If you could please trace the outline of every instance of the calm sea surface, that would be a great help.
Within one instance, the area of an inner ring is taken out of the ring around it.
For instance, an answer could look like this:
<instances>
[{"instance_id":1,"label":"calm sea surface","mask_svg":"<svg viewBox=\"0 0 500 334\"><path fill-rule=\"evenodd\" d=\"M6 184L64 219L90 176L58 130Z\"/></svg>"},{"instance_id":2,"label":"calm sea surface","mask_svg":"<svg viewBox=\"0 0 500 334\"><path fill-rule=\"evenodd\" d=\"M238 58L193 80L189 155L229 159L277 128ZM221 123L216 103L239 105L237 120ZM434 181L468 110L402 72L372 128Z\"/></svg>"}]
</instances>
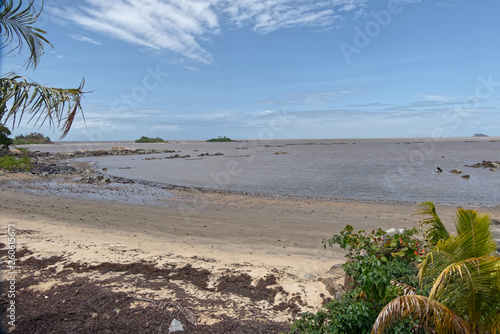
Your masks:
<instances>
[{"instance_id":1,"label":"calm sea surface","mask_svg":"<svg viewBox=\"0 0 500 334\"><path fill-rule=\"evenodd\" d=\"M48 151L70 151L80 149L108 149L116 145L137 148L171 149L181 156L189 154L190 158L163 159L176 154L163 154L131 156L97 157L83 160L96 162L98 169L107 168L105 174L127 178L179 185L264 194L290 196L309 196L328 199L376 201L403 201L418 202L430 199L439 203L483 205L500 205L500 172L482 168L465 167L485 160L500 161L500 137L482 138L455 138L436 141L429 139L351 139L246 141L226 143L210 143L198 141L182 141L163 144L136 144L132 142L108 142L90 143L64 142L60 145L42 146L35 145L30 148ZM461 169L463 174L449 173L453 169ZM437 166L443 169L442 174L435 171ZM223 153L216 156L199 156L208 154ZM469 179L461 178L465 174L471 175Z\"/></svg>"}]
</instances>

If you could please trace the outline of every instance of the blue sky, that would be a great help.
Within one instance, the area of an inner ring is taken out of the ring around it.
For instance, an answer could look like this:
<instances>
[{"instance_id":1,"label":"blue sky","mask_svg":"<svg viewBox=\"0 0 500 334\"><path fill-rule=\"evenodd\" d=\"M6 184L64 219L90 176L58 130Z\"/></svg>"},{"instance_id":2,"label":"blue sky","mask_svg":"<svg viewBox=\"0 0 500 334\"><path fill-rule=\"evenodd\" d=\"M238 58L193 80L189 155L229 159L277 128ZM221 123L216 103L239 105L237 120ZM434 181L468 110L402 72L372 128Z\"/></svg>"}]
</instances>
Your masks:
<instances>
[{"instance_id":1,"label":"blue sky","mask_svg":"<svg viewBox=\"0 0 500 334\"><path fill-rule=\"evenodd\" d=\"M383 1L351 0L81 0L47 0L37 26L45 30L55 49L47 48L40 65L35 71L22 71L23 56L3 58L2 73L15 71L38 82L57 87L77 87L84 76L87 93L83 103L85 122L79 116L65 140L133 140L142 136L161 137L168 140L199 139L226 136L237 139L305 138L438 137L471 136L478 132L500 137L500 38L499 1L445 0L405 0ZM59 132L24 124L14 130L14 134L40 131L54 139L58 138Z\"/></svg>"}]
</instances>

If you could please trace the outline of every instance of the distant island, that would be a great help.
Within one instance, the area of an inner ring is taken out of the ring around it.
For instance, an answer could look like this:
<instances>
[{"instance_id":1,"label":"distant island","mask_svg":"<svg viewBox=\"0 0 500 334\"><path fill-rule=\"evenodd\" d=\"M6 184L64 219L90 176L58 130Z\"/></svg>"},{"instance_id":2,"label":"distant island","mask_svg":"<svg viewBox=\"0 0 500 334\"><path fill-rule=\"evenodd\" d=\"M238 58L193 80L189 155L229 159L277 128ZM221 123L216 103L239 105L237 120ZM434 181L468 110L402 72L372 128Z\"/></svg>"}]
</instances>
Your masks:
<instances>
[{"instance_id":1,"label":"distant island","mask_svg":"<svg viewBox=\"0 0 500 334\"><path fill-rule=\"evenodd\" d=\"M229 138L224 136L223 137L219 136L220 137L214 138L207 140L207 142L230 142L233 140Z\"/></svg>"},{"instance_id":2,"label":"distant island","mask_svg":"<svg viewBox=\"0 0 500 334\"><path fill-rule=\"evenodd\" d=\"M154 138L150 138L145 136L143 136L139 139L135 140L135 143L164 143L167 142L163 139L158 137Z\"/></svg>"},{"instance_id":3,"label":"distant island","mask_svg":"<svg viewBox=\"0 0 500 334\"><path fill-rule=\"evenodd\" d=\"M472 137L490 137L488 135L480 133L476 134Z\"/></svg>"},{"instance_id":4,"label":"distant island","mask_svg":"<svg viewBox=\"0 0 500 334\"><path fill-rule=\"evenodd\" d=\"M45 137L43 134L39 133L32 133L28 135L25 135L27 136L21 134L21 135L16 136L13 142L14 145L18 145L37 144L51 144L53 143L50 139L49 137Z\"/></svg>"}]
</instances>

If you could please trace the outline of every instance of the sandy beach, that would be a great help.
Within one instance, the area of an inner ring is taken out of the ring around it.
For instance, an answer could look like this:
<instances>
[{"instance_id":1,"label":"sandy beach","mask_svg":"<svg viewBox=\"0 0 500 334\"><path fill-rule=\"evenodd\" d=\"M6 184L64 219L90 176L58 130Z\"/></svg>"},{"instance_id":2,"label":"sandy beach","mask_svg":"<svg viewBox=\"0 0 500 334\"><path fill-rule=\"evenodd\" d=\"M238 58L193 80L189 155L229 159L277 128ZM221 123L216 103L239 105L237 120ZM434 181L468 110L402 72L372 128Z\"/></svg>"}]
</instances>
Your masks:
<instances>
[{"instance_id":1,"label":"sandy beach","mask_svg":"<svg viewBox=\"0 0 500 334\"><path fill-rule=\"evenodd\" d=\"M173 196L163 199L163 205L134 204L83 198L67 198L54 195L31 193L5 182L18 177L37 183L37 176L5 174L0 177L1 235L2 249L7 245L7 225L15 227L17 256L19 299L25 301L19 305L17 327L31 330L33 324L23 318L23 306L29 309L29 300L39 300L29 314L38 311L40 317L58 296L65 296L64 291L80 291L74 284L84 279L87 288L104 290L108 293L125 294L130 315L114 314L112 309L90 311L82 307L83 316L76 328L94 330L107 323L126 318L129 323L140 310L158 318L149 310L153 301L161 301L170 308L170 317L157 319L158 324L138 317L140 332L165 332L175 316L192 332L218 333L232 327L235 333L244 331L268 333L285 331L290 322L305 311L315 311L343 285L344 274L339 266L344 260L344 254L339 247L324 249L320 241L338 233L348 224L358 229L413 228L418 221L413 204L391 204L270 198L220 193L205 193L192 189L170 191ZM439 214L451 228L455 206L438 206ZM499 207L481 208L498 219L500 215ZM44 328L43 332L57 332L57 326ZM61 321L71 319L66 314ZM190 320L188 312L197 320Z\"/></svg>"}]
</instances>

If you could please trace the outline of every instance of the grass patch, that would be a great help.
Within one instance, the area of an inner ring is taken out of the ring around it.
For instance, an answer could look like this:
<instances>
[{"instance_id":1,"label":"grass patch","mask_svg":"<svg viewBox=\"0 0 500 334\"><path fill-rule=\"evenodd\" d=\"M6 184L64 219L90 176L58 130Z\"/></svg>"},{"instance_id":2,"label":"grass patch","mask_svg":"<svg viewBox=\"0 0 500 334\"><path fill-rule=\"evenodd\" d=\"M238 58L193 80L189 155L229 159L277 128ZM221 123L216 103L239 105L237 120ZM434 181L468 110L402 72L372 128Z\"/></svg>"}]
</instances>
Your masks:
<instances>
[{"instance_id":1,"label":"grass patch","mask_svg":"<svg viewBox=\"0 0 500 334\"><path fill-rule=\"evenodd\" d=\"M18 158L13 156L3 156L1 157L0 158L0 169L4 169L10 171L14 170L21 171L30 171L31 169L31 160L30 158L26 156L22 156Z\"/></svg>"}]
</instances>

